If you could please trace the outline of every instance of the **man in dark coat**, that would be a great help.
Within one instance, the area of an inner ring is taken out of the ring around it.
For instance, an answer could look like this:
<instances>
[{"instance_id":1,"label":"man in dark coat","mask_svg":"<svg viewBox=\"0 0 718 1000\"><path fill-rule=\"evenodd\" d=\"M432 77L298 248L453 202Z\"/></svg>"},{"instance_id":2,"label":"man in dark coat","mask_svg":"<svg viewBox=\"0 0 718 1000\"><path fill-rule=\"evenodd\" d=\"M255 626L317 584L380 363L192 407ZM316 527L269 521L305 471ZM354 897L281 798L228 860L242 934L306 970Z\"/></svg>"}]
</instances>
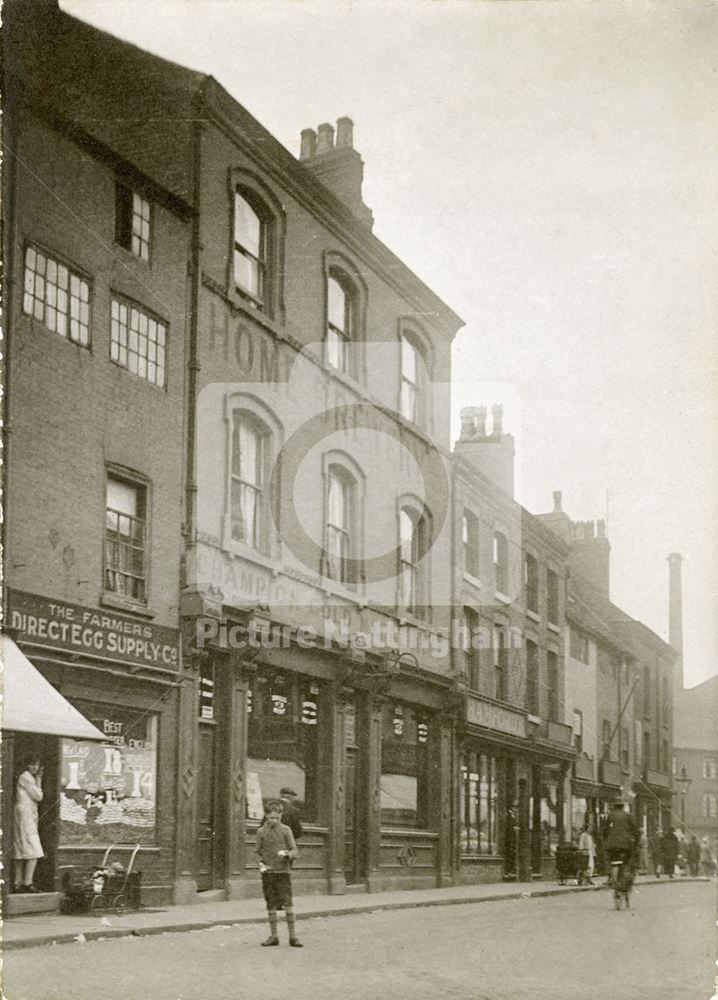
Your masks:
<instances>
[{"instance_id":1,"label":"man in dark coat","mask_svg":"<svg viewBox=\"0 0 718 1000\"><path fill-rule=\"evenodd\" d=\"M678 840L673 829L669 828L662 838L662 849L664 869L671 879L674 877L674 873L678 852Z\"/></svg>"},{"instance_id":2,"label":"man in dark coat","mask_svg":"<svg viewBox=\"0 0 718 1000\"><path fill-rule=\"evenodd\" d=\"M286 787L281 789L280 794L283 807L282 814L282 823L290 828L296 842L303 834L303 828L300 819L299 810L292 804L298 795L293 789Z\"/></svg>"},{"instance_id":3,"label":"man in dark coat","mask_svg":"<svg viewBox=\"0 0 718 1000\"><path fill-rule=\"evenodd\" d=\"M659 832L655 831L649 838L649 845L655 876L660 879L663 863L662 850L662 838Z\"/></svg>"},{"instance_id":4,"label":"man in dark coat","mask_svg":"<svg viewBox=\"0 0 718 1000\"><path fill-rule=\"evenodd\" d=\"M619 799L613 803L613 809L608 821L603 846L611 861L619 860L632 865L637 850L639 838L639 831L631 815L625 810L623 801Z\"/></svg>"},{"instance_id":5,"label":"man in dark coat","mask_svg":"<svg viewBox=\"0 0 718 1000\"><path fill-rule=\"evenodd\" d=\"M700 844L696 836L694 835L688 845L686 852L689 869L691 876L697 876L699 871L700 855L701 851Z\"/></svg>"}]
</instances>

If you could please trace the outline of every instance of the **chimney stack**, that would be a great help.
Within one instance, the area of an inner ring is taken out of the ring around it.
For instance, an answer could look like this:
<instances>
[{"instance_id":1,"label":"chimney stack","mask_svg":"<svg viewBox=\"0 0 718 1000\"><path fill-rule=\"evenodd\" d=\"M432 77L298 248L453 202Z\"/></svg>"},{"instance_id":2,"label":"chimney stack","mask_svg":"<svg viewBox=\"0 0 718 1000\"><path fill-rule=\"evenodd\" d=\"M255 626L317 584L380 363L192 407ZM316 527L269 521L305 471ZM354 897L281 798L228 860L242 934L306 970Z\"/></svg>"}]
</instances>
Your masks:
<instances>
[{"instance_id":1,"label":"chimney stack","mask_svg":"<svg viewBox=\"0 0 718 1000\"><path fill-rule=\"evenodd\" d=\"M679 690L684 689L683 660L682 590L682 554L674 552L668 555L669 571L669 641L679 655L674 668L674 687Z\"/></svg>"},{"instance_id":2,"label":"chimney stack","mask_svg":"<svg viewBox=\"0 0 718 1000\"><path fill-rule=\"evenodd\" d=\"M320 124L315 132L311 129L302 130L301 138L300 161L337 197L343 202L353 215L371 229L374 215L362 200L362 189L364 165L359 153L353 148L353 121L345 115L336 121L336 143L334 127L328 123Z\"/></svg>"},{"instance_id":3,"label":"chimney stack","mask_svg":"<svg viewBox=\"0 0 718 1000\"><path fill-rule=\"evenodd\" d=\"M493 425L491 435L487 434L486 428L487 406L462 407L461 414L461 433L454 449L456 454L462 456L466 461L490 480L513 499L514 495L514 439L512 435L503 432L503 406L498 403L491 406Z\"/></svg>"}]
</instances>

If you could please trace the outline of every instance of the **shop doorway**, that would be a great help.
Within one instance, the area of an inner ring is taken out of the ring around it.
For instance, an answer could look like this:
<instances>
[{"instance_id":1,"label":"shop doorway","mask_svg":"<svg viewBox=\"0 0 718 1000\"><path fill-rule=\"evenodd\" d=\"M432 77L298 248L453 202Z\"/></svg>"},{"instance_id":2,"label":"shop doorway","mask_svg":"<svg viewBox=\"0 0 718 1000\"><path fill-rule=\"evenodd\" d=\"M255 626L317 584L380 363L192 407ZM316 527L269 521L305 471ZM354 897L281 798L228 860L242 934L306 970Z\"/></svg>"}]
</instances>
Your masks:
<instances>
[{"instance_id":1,"label":"shop doorway","mask_svg":"<svg viewBox=\"0 0 718 1000\"><path fill-rule=\"evenodd\" d=\"M361 752L357 722L357 706L353 700L346 700L344 717L344 785L345 789L344 812L344 865L345 881L348 886L363 884L366 878L364 820L365 811L361 807Z\"/></svg>"},{"instance_id":2,"label":"shop doorway","mask_svg":"<svg viewBox=\"0 0 718 1000\"><path fill-rule=\"evenodd\" d=\"M13 843L13 818L17 781L29 756L38 756L43 766L43 800L38 803L38 830L45 857L39 860L35 872L33 882L36 888L44 892L56 891L56 862L58 831L58 813L59 793L58 782L60 741L57 737L30 733L15 732L3 734L2 747L3 784L5 789L3 815L4 830L8 832L4 838L4 861L6 865L8 892L20 880L15 870Z\"/></svg>"},{"instance_id":3,"label":"shop doorway","mask_svg":"<svg viewBox=\"0 0 718 1000\"><path fill-rule=\"evenodd\" d=\"M197 803L197 891L205 891L215 888L219 868L218 843L219 812L217 806L217 784L218 757L217 750L217 728L215 723L202 723L199 727L199 757Z\"/></svg>"}]
</instances>

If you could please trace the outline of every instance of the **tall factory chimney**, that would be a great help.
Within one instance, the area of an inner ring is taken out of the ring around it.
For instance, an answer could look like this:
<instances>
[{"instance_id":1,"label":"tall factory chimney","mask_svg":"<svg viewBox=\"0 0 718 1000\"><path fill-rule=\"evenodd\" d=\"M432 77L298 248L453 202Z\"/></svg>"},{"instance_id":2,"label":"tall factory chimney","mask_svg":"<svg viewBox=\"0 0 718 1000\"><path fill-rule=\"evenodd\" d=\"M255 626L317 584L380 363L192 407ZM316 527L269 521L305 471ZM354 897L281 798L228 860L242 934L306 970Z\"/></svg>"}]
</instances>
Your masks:
<instances>
[{"instance_id":1,"label":"tall factory chimney","mask_svg":"<svg viewBox=\"0 0 718 1000\"><path fill-rule=\"evenodd\" d=\"M669 571L669 642L679 654L674 669L674 687L678 690L684 689L683 662L683 634L682 611L682 555L678 553L672 553L668 555Z\"/></svg>"}]
</instances>

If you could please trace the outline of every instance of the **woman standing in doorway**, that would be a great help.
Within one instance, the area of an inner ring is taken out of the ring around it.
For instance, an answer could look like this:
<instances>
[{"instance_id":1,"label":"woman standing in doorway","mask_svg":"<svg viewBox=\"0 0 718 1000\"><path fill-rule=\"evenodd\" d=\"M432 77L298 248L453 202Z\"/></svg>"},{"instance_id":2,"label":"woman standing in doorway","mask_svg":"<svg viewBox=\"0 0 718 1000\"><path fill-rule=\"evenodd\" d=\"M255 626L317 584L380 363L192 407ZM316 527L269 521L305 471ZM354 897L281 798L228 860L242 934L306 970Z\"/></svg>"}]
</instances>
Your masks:
<instances>
[{"instance_id":1,"label":"woman standing in doorway","mask_svg":"<svg viewBox=\"0 0 718 1000\"><path fill-rule=\"evenodd\" d=\"M43 770L40 759L34 755L25 760L23 769L17 781L13 821L13 852L16 865L17 892L36 892L40 891L33 886L33 880L37 862L44 854L38 831L38 804L43 798L42 782Z\"/></svg>"}]
</instances>

